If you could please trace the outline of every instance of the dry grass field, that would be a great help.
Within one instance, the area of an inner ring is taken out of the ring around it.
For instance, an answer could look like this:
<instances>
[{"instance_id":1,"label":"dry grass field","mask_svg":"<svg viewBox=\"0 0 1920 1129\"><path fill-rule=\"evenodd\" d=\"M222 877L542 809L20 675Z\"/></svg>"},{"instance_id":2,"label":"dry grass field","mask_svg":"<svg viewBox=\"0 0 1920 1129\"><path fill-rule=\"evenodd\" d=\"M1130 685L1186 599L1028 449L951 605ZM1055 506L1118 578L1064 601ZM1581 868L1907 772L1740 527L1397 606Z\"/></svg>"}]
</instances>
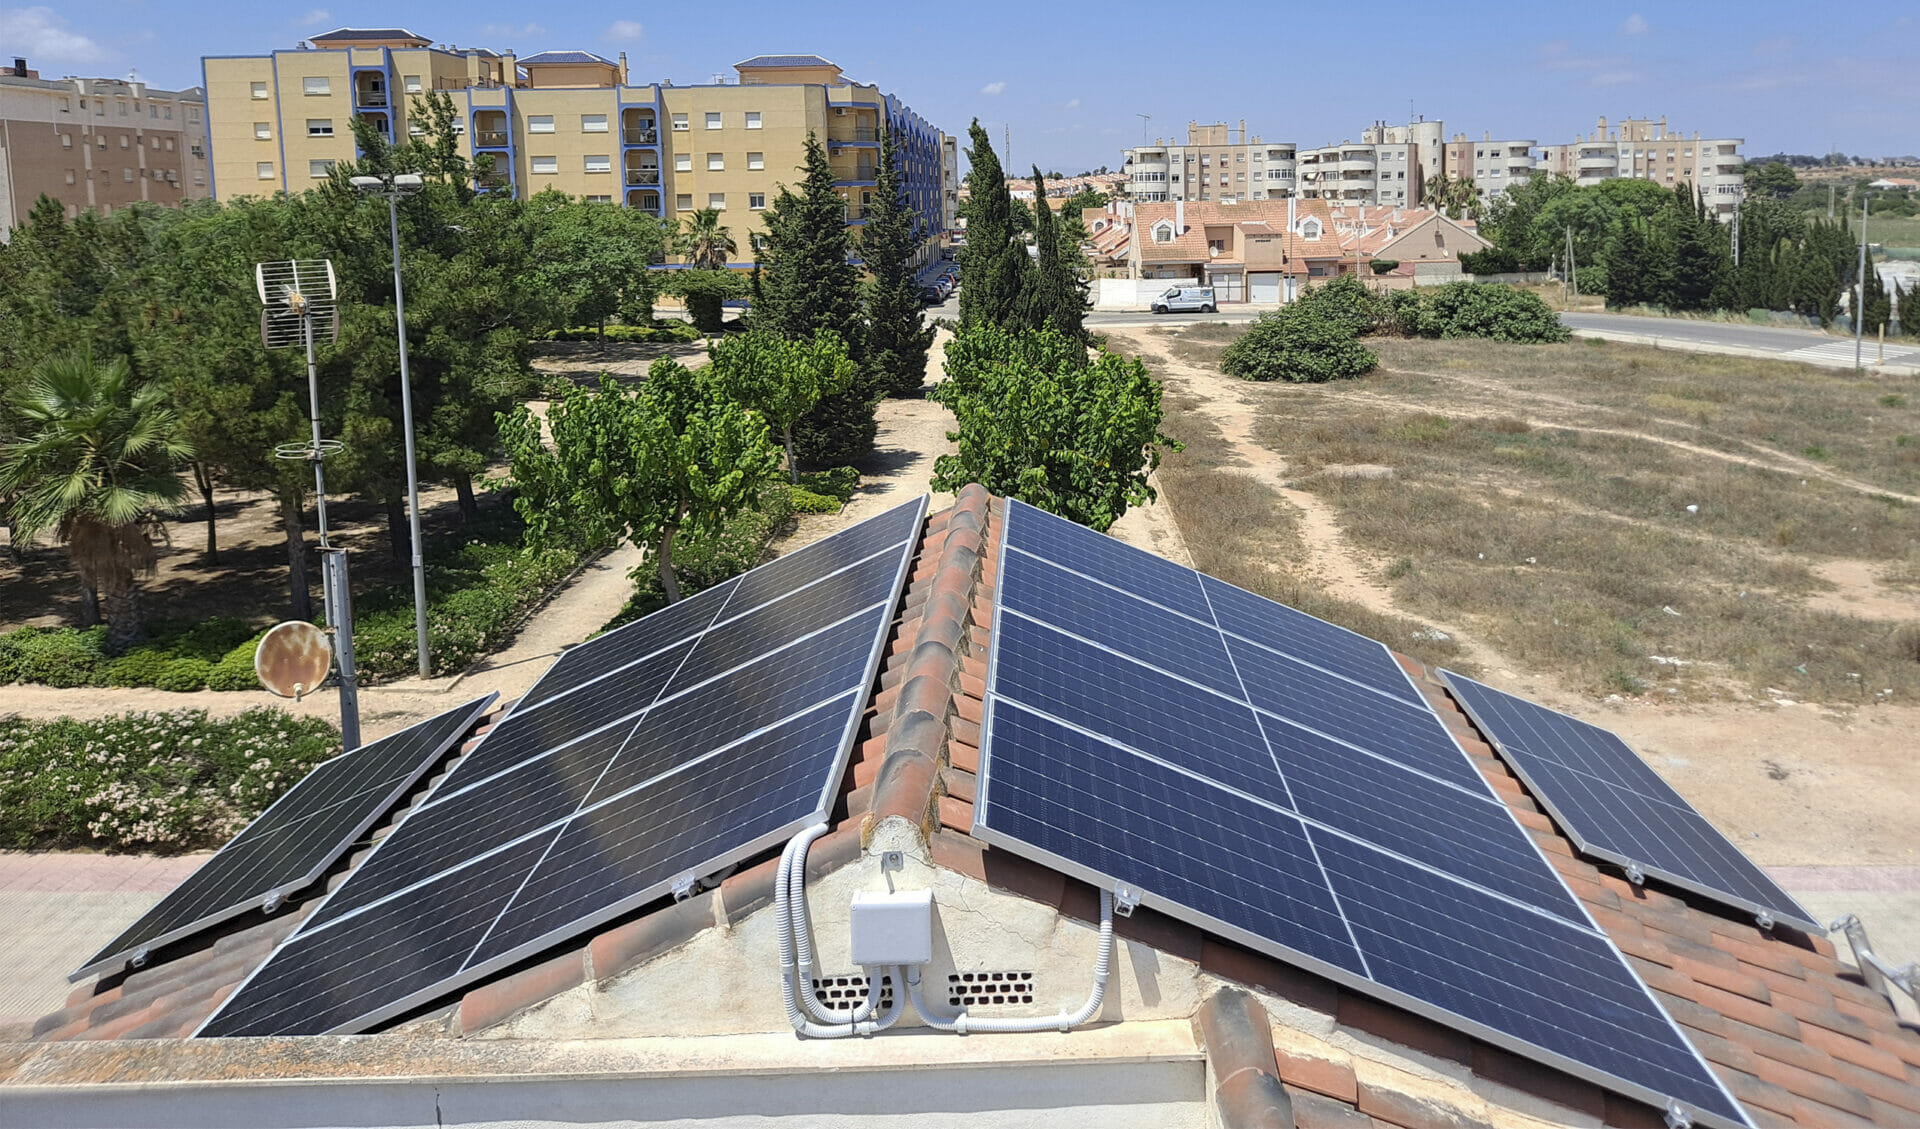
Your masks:
<instances>
[{"instance_id":1,"label":"dry grass field","mask_svg":"<svg viewBox=\"0 0 1920 1129\"><path fill-rule=\"evenodd\" d=\"M1570 691L1701 700L1767 698L1845 704L1910 700L1920 692L1920 387L1910 380L1845 375L1793 365L1593 343L1527 347L1478 341L1373 340L1382 368L1360 381L1315 386L1243 385L1218 375L1218 355L1240 330L1214 325L1135 333L1128 343L1174 376L1167 430L1190 444L1162 470L1167 492L1200 567L1391 642L1423 659L1472 665L1475 642L1500 661L1549 674ZM1328 595L1327 570L1295 567L1317 554L1300 533L1317 511L1331 520L1357 601ZM1221 437L1243 416L1241 442Z\"/></svg>"}]
</instances>

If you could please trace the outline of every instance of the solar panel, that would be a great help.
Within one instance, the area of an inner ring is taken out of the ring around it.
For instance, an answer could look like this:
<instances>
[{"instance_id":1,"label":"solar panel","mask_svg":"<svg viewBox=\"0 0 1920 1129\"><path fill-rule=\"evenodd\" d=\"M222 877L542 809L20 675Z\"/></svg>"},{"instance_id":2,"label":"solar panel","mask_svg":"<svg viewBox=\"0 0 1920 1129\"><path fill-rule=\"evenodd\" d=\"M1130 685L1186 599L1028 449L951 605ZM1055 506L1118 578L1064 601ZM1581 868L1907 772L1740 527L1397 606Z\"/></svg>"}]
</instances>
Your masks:
<instances>
[{"instance_id":1,"label":"solar panel","mask_svg":"<svg viewBox=\"0 0 1920 1129\"><path fill-rule=\"evenodd\" d=\"M128 963L142 964L149 952L247 912L272 905L312 884L376 822L418 784L423 775L466 733L498 696L491 694L333 758L317 766L170 893L68 977L71 982Z\"/></svg>"},{"instance_id":2,"label":"solar panel","mask_svg":"<svg viewBox=\"0 0 1920 1129\"><path fill-rule=\"evenodd\" d=\"M512 711L198 1031L203 1036L361 1032L772 847L825 816L834 801L925 515L924 497L745 574L690 613L672 605L665 628L647 618L574 649L541 681L541 697Z\"/></svg>"},{"instance_id":3,"label":"solar panel","mask_svg":"<svg viewBox=\"0 0 1920 1129\"><path fill-rule=\"evenodd\" d=\"M991 845L1021 854L1364 992L1658 1106L1677 1099L1704 1123L1747 1126L1743 1111L1574 897L1384 646L1010 500L1004 520L974 834Z\"/></svg>"},{"instance_id":4,"label":"solar panel","mask_svg":"<svg viewBox=\"0 0 1920 1129\"><path fill-rule=\"evenodd\" d=\"M1705 897L1820 936L1825 929L1643 761L1618 735L1604 729L1451 672L1442 672L1457 701L1582 852L1662 880Z\"/></svg>"}]
</instances>

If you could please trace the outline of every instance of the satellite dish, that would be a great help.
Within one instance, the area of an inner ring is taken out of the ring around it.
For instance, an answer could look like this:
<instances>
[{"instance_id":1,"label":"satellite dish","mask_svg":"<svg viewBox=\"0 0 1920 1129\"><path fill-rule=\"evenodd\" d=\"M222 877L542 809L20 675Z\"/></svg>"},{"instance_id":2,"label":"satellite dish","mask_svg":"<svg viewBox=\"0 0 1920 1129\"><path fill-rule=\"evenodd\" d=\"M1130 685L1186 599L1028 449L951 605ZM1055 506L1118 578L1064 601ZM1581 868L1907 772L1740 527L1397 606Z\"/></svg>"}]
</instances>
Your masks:
<instances>
[{"instance_id":1,"label":"satellite dish","mask_svg":"<svg viewBox=\"0 0 1920 1129\"><path fill-rule=\"evenodd\" d=\"M265 688L279 696L297 700L319 688L329 675L332 665L332 649L326 633L316 625L303 621L286 621L269 630L258 645L255 658L256 675Z\"/></svg>"}]
</instances>

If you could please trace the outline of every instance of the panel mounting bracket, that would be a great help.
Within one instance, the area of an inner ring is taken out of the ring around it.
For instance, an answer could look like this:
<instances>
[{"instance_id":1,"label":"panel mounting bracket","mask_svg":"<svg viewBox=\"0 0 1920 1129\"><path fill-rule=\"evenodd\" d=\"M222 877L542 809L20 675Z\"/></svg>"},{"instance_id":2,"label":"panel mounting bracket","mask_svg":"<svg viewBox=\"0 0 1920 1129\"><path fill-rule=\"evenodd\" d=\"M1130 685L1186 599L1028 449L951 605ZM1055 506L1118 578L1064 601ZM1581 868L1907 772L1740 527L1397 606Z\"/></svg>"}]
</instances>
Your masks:
<instances>
[{"instance_id":1,"label":"panel mounting bracket","mask_svg":"<svg viewBox=\"0 0 1920 1129\"><path fill-rule=\"evenodd\" d=\"M1624 864L1625 877L1633 886L1645 886L1646 876L1639 863L1629 861Z\"/></svg>"},{"instance_id":2,"label":"panel mounting bracket","mask_svg":"<svg viewBox=\"0 0 1920 1129\"><path fill-rule=\"evenodd\" d=\"M284 891L276 890L266 895L261 902L260 909L263 914L270 915L276 912L285 903L286 895Z\"/></svg>"},{"instance_id":3,"label":"panel mounting bracket","mask_svg":"<svg viewBox=\"0 0 1920 1129\"><path fill-rule=\"evenodd\" d=\"M672 896L675 902L683 902L692 897L697 891L699 881L696 875L689 873L678 876L674 879L671 888Z\"/></svg>"},{"instance_id":4,"label":"panel mounting bracket","mask_svg":"<svg viewBox=\"0 0 1920 1129\"><path fill-rule=\"evenodd\" d=\"M1675 1100L1669 1099L1664 1114L1664 1119L1667 1129L1692 1129L1694 1122L1689 1112Z\"/></svg>"},{"instance_id":5,"label":"panel mounting bracket","mask_svg":"<svg viewBox=\"0 0 1920 1129\"><path fill-rule=\"evenodd\" d=\"M1763 930L1772 930L1776 922L1771 912L1765 909L1761 909L1756 912L1755 919L1757 927Z\"/></svg>"},{"instance_id":6,"label":"panel mounting bracket","mask_svg":"<svg viewBox=\"0 0 1920 1129\"><path fill-rule=\"evenodd\" d=\"M1141 901L1142 893L1138 889L1126 884L1117 884L1113 891L1115 913L1123 917L1130 917Z\"/></svg>"}]
</instances>

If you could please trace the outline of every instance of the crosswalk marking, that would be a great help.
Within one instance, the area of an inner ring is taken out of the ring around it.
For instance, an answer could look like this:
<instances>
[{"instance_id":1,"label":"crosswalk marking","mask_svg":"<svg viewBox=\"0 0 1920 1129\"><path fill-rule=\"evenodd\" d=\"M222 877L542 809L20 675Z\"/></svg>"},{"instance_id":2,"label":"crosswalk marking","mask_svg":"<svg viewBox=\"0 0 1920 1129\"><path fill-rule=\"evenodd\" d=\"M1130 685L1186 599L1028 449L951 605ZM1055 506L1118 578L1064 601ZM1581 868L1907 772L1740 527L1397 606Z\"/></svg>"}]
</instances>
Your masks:
<instances>
[{"instance_id":1,"label":"crosswalk marking","mask_svg":"<svg viewBox=\"0 0 1920 1129\"><path fill-rule=\"evenodd\" d=\"M1821 344L1785 353L1782 359L1809 361L1839 361L1851 365L1855 356L1855 344L1849 340ZM1908 364L1920 359L1920 351L1904 345L1887 348L1883 359L1890 363ZM1877 342L1862 343L1860 354L1863 364L1873 365L1881 356Z\"/></svg>"}]
</instances>

